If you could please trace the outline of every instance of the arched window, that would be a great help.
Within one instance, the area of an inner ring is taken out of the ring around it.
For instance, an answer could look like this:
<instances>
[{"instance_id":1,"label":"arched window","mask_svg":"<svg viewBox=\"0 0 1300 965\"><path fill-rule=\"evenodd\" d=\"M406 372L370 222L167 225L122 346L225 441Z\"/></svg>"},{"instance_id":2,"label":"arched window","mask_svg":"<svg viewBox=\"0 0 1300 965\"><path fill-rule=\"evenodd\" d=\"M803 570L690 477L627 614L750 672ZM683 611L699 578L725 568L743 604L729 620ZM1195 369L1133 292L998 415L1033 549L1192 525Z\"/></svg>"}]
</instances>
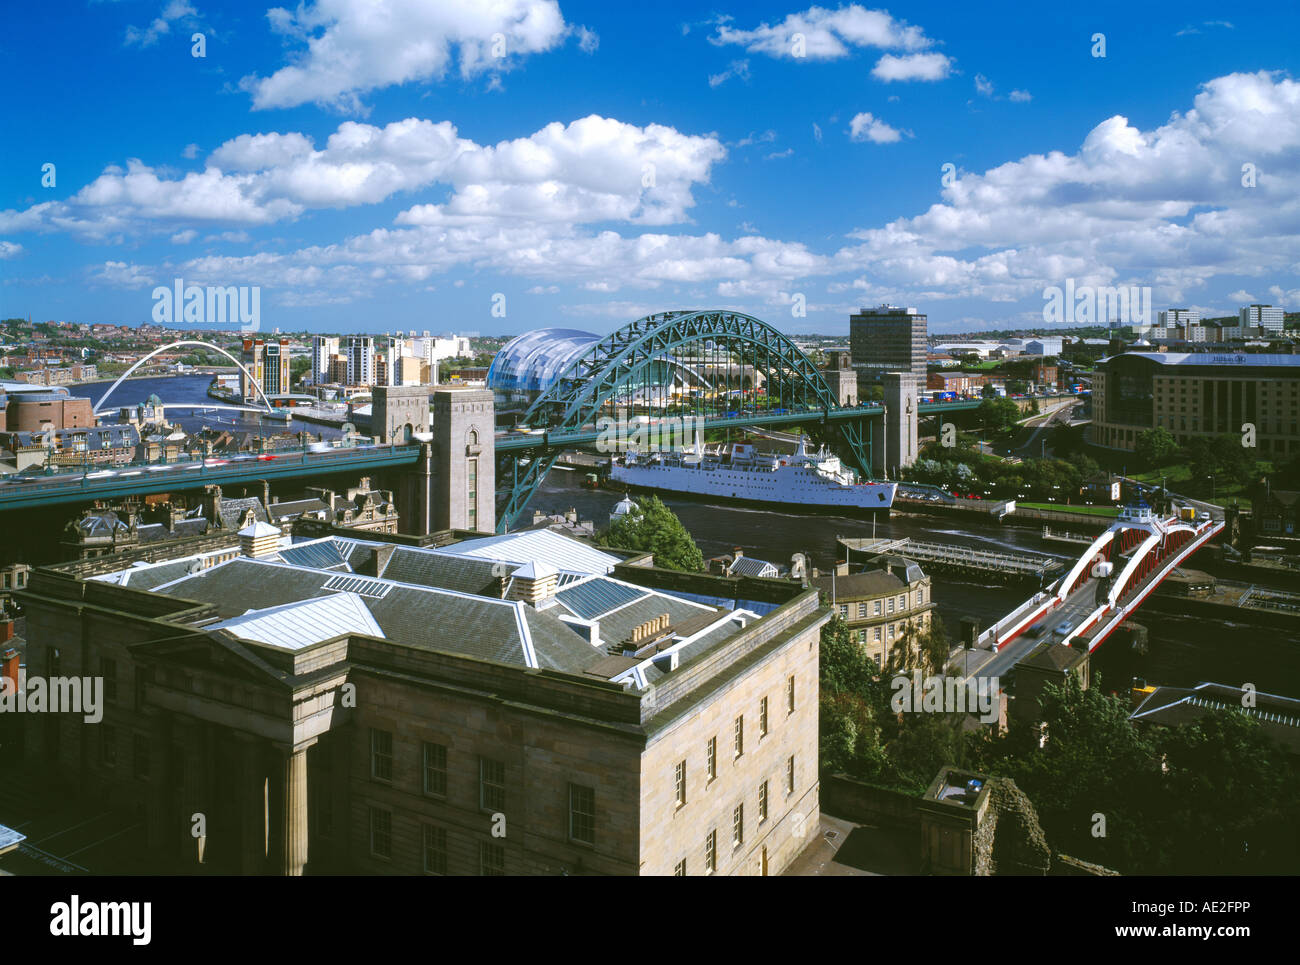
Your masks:
<instances>
[{"instance_id":1,"label":"arched window","mask_svg":"<svg viewBox=\"0 0 1300 965\"><path fill-rule=\"evenodd\" d=\"M468 432L468 444L472 446L478 445L479 439L477 431L471 428Z\"/></svg>"}]
</instances>

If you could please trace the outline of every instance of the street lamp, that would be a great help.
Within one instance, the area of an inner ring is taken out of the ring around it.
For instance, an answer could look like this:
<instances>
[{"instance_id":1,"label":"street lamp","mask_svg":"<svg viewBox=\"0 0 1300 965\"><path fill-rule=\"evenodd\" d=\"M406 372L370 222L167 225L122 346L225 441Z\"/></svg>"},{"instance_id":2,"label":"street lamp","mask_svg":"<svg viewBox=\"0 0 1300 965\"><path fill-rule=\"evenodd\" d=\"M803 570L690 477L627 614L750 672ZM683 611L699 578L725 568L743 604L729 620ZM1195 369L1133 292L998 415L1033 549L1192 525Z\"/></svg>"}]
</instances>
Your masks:
<instances>
[{"instance_id":1,"label":"street lamp","mask_svg":"<svg viewBox=\"0 0 1300 965\"><path fill-rule=\"evenodd\" d=\"M1211 482L1212 486L1212 491L1211 498L1213 502L1215 498L1215 490L1216 482L1214 474L1210 474L1207 478L1209 478Z\"/></svg>"}]
</instances>

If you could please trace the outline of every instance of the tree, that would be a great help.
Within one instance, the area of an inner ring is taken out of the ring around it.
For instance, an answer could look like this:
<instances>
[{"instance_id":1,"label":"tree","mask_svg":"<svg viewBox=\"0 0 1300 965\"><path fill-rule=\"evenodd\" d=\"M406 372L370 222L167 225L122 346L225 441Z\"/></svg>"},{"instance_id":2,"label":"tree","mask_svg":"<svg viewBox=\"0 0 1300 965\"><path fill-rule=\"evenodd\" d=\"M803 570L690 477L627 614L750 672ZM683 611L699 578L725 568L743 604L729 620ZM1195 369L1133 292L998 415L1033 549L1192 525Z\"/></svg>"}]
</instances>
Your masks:
<instances>
[{"instance_id":1,"label":"tree","mask_svg":"<svg viewBox=\"0 0 1300 965\"><path fill-rule=\"evenodd\" d=\"M976 410L977 418L986 423L990 431L996 431L1014 426L1020 417L1020 410L1014 401L1002 397L984 398Z\"/></svg>"},{"instance_id":2,"label":"tree","mask_svg":"<svg viewBox=\"0 0 1300 965\"><path fill-rule=\"evenodd\" d=\"M291 385L297 384L307 372L311 371L312 363L309 357L293 358L290 363L290 379Z\"/></svg>"},{"instance_id":3,"label":"tree","mask_svg":"<svg viewBox=\"0 0 1300 965\"><path fill-rule=\"evenodd\" d=\"M1169 464L1177 456L1179 448L1177 442L1171 433L1163 427L1158 426L1151 429L1144 430L1138 434L1135 445L1135 451L1147 466L1155 468Z\"/></svg>"},{"instance_id":4,"label":"tree","mask_svg":"<svg viewBox=\"0 0 1300 965\"><path fill-rule=\"evenodd\" d=\"M679 519L657 496L652 495L637 500L635 510L614 521L604 535L604 543L611 547L652 552L657 566L684 571L698 571L704 568L702 553Z\"/></svg>"}]
</instances>

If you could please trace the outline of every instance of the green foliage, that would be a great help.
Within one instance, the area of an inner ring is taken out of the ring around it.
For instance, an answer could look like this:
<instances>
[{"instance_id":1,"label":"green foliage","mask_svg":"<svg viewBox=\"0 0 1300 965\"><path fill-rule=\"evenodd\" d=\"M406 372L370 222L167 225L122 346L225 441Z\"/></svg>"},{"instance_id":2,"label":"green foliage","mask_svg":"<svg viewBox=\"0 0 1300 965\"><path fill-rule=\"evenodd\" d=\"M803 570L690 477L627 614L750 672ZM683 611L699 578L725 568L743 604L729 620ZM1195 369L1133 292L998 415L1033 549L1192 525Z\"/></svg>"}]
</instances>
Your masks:
<instances>
[{"instance_id":1,"label":"green foliage","mask_svg":"<svg viewBox=\"0 0 1300 965\"><path fill-rule=\"evenodd\" d=\"M1167 465L1174 460L1178 453L1178 445L1172 434L1163 427L1158 426L1151 429L1144 430L1138 434L1135 444L1135 451L1144 464L1151 468Z\"/></svg>"},{"instance_id":2,"label":"green foliage","mask_svg":"<svg viewBox=\"0 0 1300 965\"><path fill-rule=\"evenodd\" d=\"M698 571L704 568L702 553L676 515L656 496L651 495L637 500L637 510L613 522L603 535L605 544L611 547L653 552L656 566L683 571Z\"/></svg>"},{"instance_id":3,"label":"green foliage","mask_svg":"<svg viewBox=\"0 0 1300 965\"><path fill-rule=\"evenodd\" d=\"M290 364L290 384L293 385L298 383L306 373L310 372L312 365L312 361L310 357L301 357L291 359Z\"/></svg>"},{"instance_id":4,"label":"green foliage","mask_svg":"<svg viewBox=\"0 0 1300 965\"><path fill-rule=\"evenodd\" d=\"M820 755L824 773L843 772L875 784L921 793L944 764L963 764L967 756L962 714L922 713L896 713L891 706L894 677L916 661L890 658L891 669L884 673L853 636L849 626L837 616L821 630ZM918 639L925 654L929 640L947 641L941 624L934 633L912 633L895 648L895 656L909 650ZM929 673L928 665L921 665L923 675ZM941 644L944 659L947 654L946 643Z\"/></svg>"},{"instance_id":5,"label":"green foliage","mask_svg":"<svg viewBox=\"0 0 1300 965\"><path fill-rule=\"evenodd\" d=\"M1241 436L1224 434L1216 437L1197 437L1190 440L1182 451L1182 456L1187 463L1193 480L1201 481L1212 475L1221 486L1230 483L1244 485L1254 480L1257 472L1256 450L1243 446Z\"/></svg>"},{"instance_id":6,"label":"green foliage","mask_svg":"<svg viewBox=\"0 0 1300 965\"><path fill-rule=\"evenodd\" d=\"M1233 710L1207 715L1200 722L1182 727L1141 729L1130 723L1127 702L1102 692L1099 677L1087 691L1072 677L1060 686L1047 685L1039 699L1047 741L1040 749L1038 728L1015 727L1007 738L974 746L975 767L1014 778L1034 803L1052 848L1127 873L1168 874L1257 874L1293 872L1297 845L1292 788L1298 775L1295 761L1269 740L1255 720ZM1104 835L1098 835L1098 815L1104 816Z\"/></svg>"},{"instance_id":7,"label":"green foliage","mask_svg":"<svg viewBox=\"0 0 1300 965\"><path fill-rule=\"evenodd\" d=\"M992 431L1013 427L1021 417L1020 409L1013 400L1001 397L986 397L980 404L976 411L976 417Z\"/></svg>"}]
</instances>

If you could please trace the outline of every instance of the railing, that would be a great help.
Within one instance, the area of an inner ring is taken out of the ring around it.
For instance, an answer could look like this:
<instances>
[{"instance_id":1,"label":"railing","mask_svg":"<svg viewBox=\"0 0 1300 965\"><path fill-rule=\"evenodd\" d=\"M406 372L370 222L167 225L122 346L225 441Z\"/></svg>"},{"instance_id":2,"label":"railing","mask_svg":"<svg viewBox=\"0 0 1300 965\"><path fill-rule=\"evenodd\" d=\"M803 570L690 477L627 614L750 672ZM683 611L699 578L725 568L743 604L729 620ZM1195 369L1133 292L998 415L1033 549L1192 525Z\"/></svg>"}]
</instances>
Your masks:
<instances>
[{"instance_id":1,"label":"railing","mask_svg":"<svg viewBox=\"0 0 1300 965\"><path fill-rule=\"evenodd\" d=\"M365 459L414 458L419 447L391 444L387 446L361 447L316 452L295 450L258 454L258 458L209 456L206 461L195 457L171 461L135 462L127 464L78 466L73 472L53 472L28 476L11 476L0 481L0 504L9 498L20 499L36 492L45 497L74 493L89 493L118 484L136 485L147 480L156 480L160 485L175 480L195 481L211 477L222 478L247 472L279 474L289 467L324 466L330 463ZM90 478L91 474L100 471L112 472L111 476ZM208 464L219 459L224 465ZM150 469L157 470L152 476L146 474Z\"/></svg>"},{"instance_id":2,"label":"railing","mask_svg":"<svg viewBox=\"0 0 1300 965\"><path fill-rule=\"evenodd\" d=\"M1003 631L1016 632L1022 624L1026 624L1036 617L1036 611L1052 598L1052 593L1044 591L1036 593L1009 614L998 621L976 637L976 649L990 648Z\"/></svg>"}]
</instances>

